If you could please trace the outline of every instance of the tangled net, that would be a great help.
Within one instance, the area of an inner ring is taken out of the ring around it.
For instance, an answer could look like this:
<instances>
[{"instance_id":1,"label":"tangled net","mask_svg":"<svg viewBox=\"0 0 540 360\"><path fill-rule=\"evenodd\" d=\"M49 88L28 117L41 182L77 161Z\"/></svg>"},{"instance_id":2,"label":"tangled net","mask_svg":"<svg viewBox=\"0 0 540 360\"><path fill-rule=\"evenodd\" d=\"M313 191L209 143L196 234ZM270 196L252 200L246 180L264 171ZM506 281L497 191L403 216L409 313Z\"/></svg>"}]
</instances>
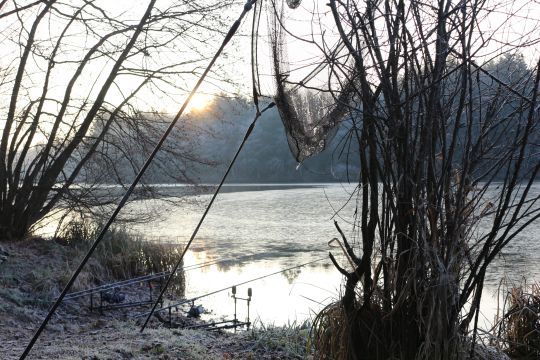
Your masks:
<instances>
[{"instance_id":1,"label":"tangled net","mask_svg":"<svg viewBox=\"0 0 540 360\"><path fill-rule=\"evenodd\" d=\"M307 158L324 150L335 136L338 127L343 118L347 115L354 88L352 84L352 80L336 85L337 89L320 89L309 84L327 65L323 60L309 75L299 82L295 83L289 80L290 74L290 65L287 54L285 36L285 6L272 1L269 7L269 28L273 75L275 88L273 96L286 132L290 150L297 161L301 162ZM286 0L287 7L294 9L300 5L301 0ZM354 76L348 76L347 79L354 79Z\"/></svg>"},{"instance_id":2,"label":"tangled net","mask_svg":"<svg viewBox=\"0 0 540 360\"><path fill-rule=\"evenodd\" d=\"M301 1L302 0L288 0L286 1L289 8L294 9L298 7L300 5Z\"/></svg>"}]
</instances>

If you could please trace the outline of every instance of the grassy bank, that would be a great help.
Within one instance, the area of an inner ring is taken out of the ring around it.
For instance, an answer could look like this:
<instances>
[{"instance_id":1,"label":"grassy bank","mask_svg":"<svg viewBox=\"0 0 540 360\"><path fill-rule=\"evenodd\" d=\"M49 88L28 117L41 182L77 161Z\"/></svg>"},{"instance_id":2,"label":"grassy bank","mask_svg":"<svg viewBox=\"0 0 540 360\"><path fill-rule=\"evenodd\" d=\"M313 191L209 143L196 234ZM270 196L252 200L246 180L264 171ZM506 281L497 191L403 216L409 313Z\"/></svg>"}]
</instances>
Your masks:
<instances>
[{"instance_id":1,"label":"grassy bank","mask_svg":"<svg viewBox=\"0 0 540 360\"><path fill-rule=\"evenodd\" d=\"M301 359L310 358L306 349L310 330L305 326L292 325L284 327L265 326L259 324L249 331L235 333L218 333L199 330L167 329L158 320L152 319L145 333L140 334L140 324L135 321L130 310L107 311L103 314L89 311L86 298L76 302L71 301L60 307L32 351L30 359L189 359ZM7 256L0 263L0 347L0 359L17 359L46 313L48 307L59 293L86 250L98 229L87 224L72 224L56 241L37 238L0 244ZM72 292L113 281L166 270L175 258L175 250L168 245L152 244L130 235L121 229L115 229L109 236L91 259L73 286ZM183 292L183 280L178 280L175 292Z\"/></svg>"},{"instance_id":2,"label":"grassy bank","mask_svg":"<svg viewBox=\"0 0 540 360\"><path fill-rule=\"evenodd\" d=\"M144 333L140 334L140 323L134 320L131 313L120 310L102 313L90 312L84 298L81 303L73 303L60 307L32 351L30 359L183 359L187 360L228 359L300 359L309 358L306 351L309 329L304 326L275 327L258 325L250 331L234 333L218 333L199 330L167 329L158 320L152 319ZM2 360L17 359L45 314L47 307L67 280L71 269L77 262L74 256L82 255L75 247L41 239L30 239L23 242L6 243L1 245L9 255L6 261L0 263L0 337L0 356ZM111 277L112 272L103 268L111 260L109 256L102 258L96 256L90 262L75 285L73 290L81 290Z\"/></svg>"},{"instance_id":3,"label":"grassy bank","mask_svg":"<svg viewBox=\"0 0 540 360\"><path fill-rule=\"evenodd\" d=\"M75 327L58 323L45 333L43 339L38 342L30 359L85 359L89 360L108 359L147 359L220 360L239 359L254 360L277 359L311 359L311 355L307 355L305 344L308 335L307 331L288 328L257 329L238 333L221 333L182 329L173 330L157 327L150 327L141 334L137 323L129 320L110 319L105 321L101 319L89 318L86 323L81 323ZM0 346L0 353L7 354L1 359L16 359L23 349L26 339L22 337L18 339L6 338ZM297 344L292 345L292 340L301 339Z\"/></svg>"},{"instance_id":4,"label":"grassy bank","mask_svg":"<svg viewBox=\"0 0 540 360\"><path fill-rule=\"evenodd\" d=\"M21 306L40 306L46 308L59 294L91 244L99 230L99 225L92 223L70 223L64 230L59 238L53 240L34 238L1 244L8 255L0 266L0 296L4 301L1 306L11 303ZM116 281L169 270L179 257L180 247L146 242L142 238L131 235L121 228L116 228L111 231L97 249L74 283L71 291L78 291ZM177 295L182 295L184 288L183 275L177 275L173 289Z\"/></svg>"}]
</instances>

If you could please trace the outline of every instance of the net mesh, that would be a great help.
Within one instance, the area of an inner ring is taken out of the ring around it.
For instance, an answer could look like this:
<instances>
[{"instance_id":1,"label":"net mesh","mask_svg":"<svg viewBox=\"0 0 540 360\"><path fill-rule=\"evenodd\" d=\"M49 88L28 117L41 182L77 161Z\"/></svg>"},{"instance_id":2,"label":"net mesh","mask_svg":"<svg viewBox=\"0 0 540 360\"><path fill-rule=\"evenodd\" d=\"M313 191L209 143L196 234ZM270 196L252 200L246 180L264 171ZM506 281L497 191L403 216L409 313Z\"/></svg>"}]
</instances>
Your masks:
<instances>
[{"instance_id":1,"label":"net mesh","mask_svg":"<svg viewBox=\"0 0 540 360\"><path fill-rule=\"evenodd\" d=\"M307 158L324 150L330 143L334 137L341 121L347 115L353 92L352 80L334 84L332 91L318 86L310 86L309 82L316 78L317 74L328 68L323 60L306 76L297 83L290 80L290 65L286 48L285 9L283 2L279 3L272 0L268 9L269 19L269 33L272 63L272 71L274 82L274 91L273 98L286 131L287 138L290 149L297 161L301 162ZM287 7L294 8L299 7L300 1L286 0ZM355 77L347 77L351 80Z\"/></svg>"},{"instance_id":2,"label":"net mesh","mask_svg":"<svg viewBox=\"0 0 540 360\"><path fill-rule=\"evenodd\" d=\"M298 7L300 5L301 1L302 0L287 0L286 2L289 8L294 9Z\"/></svg>"}]
</instances>

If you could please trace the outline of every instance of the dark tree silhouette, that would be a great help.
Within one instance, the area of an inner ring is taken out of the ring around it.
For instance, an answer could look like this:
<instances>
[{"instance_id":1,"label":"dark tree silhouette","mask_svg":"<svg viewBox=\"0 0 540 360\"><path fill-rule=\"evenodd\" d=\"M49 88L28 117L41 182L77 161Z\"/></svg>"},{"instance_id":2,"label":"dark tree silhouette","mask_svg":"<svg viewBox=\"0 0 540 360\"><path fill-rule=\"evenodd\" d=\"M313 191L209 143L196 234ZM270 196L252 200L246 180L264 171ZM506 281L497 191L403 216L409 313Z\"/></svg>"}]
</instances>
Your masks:
<instances>
[{"instance_id":1,"label":"dark tree silhouette","mask_svg":"<svg viewBox=\"0 0 540 360\"><path fill-rule=\"evenodd\" d=\"M322 86L309 78L299 81L283 64L288 62L283 42L285 32L298 35L293 28L287 30L286 11L273 1L270 8L275 14L271 36L277 92L276 103L285 122L318 121L302 118L303 108L296 106L299 89L332 94L336 107L346 111L341 120L351 122L351 138L355 140L360 165L353 236L348 239L340 229L344 250L353 268L349 270L330 256L346 280L343 300L323 311L317 318L314 342L320 359L462 359L472 354L476 337L480 302L487 268L504 247L522 230L540 217L539 194L531 191L540 169L538 152L540 67L526 67L515 50L526 51L536 40L528 38L538 21L531 20L518 42L500 42L509 38L503 25L518 19L517 14L507 14L499 32L484 30L488 15L505 10L487 2L347 1L329 0L329 15L333 20L331 26L321 20L312 29L326 29L302 40L305 46L315 46L322 52L326 81ZM475 231L480 223L488 224L489 232L479 234ZM324 19L316 13L313 19ZM493 45L492 55L486 54Z\"/></svg>"},{"instance_id":2,"label":"dark tree silhouette","mask_svg":"<svg viewBox=\"0 0 540 360\"><path fill-rule=\"evenodd\" d=\"M94 1L51 1L2 1L0 9L2 59L0 63L1 130L0 147L0 239L20 238L26 235L32 226L59 207L88 207L101 202L110 202L112 197L96 196L93 192L103 183L124 185L127 176L118 176L114 170L118 164L127 163L135 173L145 152L157 138L162 127L155 120L166 121L154 114L141 113L141 109L160 111L163 104L183 96L183 87L194 79L214 42L214 35L221 30L221 12L230 2L196 1L179 1L160 4L153 0L128 8L115 2L100 4ZM180 160L172 164L170 159L161 164L172 178L183 182L190 162L199 160L187 151L185 145L186 137L181 134L166 149ZM94 164L100 162L103 166L99 172Z\"/></svg>"}]
</instances>

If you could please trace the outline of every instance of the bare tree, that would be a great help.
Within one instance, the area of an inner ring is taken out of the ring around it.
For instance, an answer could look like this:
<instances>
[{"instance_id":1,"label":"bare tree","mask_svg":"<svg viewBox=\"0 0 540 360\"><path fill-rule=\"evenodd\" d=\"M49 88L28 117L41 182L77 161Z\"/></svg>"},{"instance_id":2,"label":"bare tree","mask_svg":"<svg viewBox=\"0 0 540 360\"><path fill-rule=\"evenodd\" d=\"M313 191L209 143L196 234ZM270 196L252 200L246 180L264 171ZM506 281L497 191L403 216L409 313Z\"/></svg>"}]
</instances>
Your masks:
<instances>
[{"instance_id":1,"label":"bare tree","mask_svg":"<svg viewBox=\"0 0 540 360\"><path fill-rule=\"evenodd\" d=\"M360 162L353 239L347 239L339 227L346 255L353 266L349 271L331 255L334 264L347 280L341 302L322 311L317 321L315 340L320 358L381 359L466 359L473 351L477 332L479 309L485 275L490 263L517 234L540 217L539 193L530 192L540 169L538 95L540 79L540 67L528 67L515 50L526 50L537 41L525 31L517 43L509 40L508 34L496 31L519 17L508 12L493 32L486 29L488 16L503 10L497 3L460 1L351 1L329 0L329 11L333 24L323 24L320 15L314 29L330 28L301 41L320 48L327 81L324 86L312 85L312 75L297 81L287 67L283 41L285 32L295 34L294 29L287 29L283 8L273 2L270 8L275 16L271 33L277 89L276 102L285 123L322 124L317 134L290 132L302 158L319 150L309 148L310 138L317 138L317 145L331 133L332 122L349 121L353 124L344 150L353 146ZM334 103L326 108L327 114L314 121L298 103L302 90L333 95ZM476 230L481 222L489 225L489 231L479 234ZM529 19L529 31L533 32L539 22ZM292 8L300 2L287 1Z\"/></svg>"},{"instance_id":2,"label":"bare tree","mask_svg":"<svg viewBox=\"0 0 540 360\"><path fill-rule=\"evenodd\" d=\"M145 151L155 142L168 119L157 114L184 94L184 90L198 73L214 43L213 39L222 27L223 10L231 2L196 1L166 1L159 3L154 0L132 3L126 10L124 3L91 0L71 1L3 1L0 8L1 35L0 88L1 135L0 144L0 239L23 237L33 225L59 206L88 206L111 201L111 196L100 199L93 193L100 183L123 184L129 172L136 172ZM166 156L156 166L166 170L177 181L188 181L189 162L200 161L190 152L186 136L179 132L166 149L176 160ZM100 162L103 166L99 172L95 165ZM119 166L123 166L124 174L120 177Z\"/></svg>"}]
</instances>

